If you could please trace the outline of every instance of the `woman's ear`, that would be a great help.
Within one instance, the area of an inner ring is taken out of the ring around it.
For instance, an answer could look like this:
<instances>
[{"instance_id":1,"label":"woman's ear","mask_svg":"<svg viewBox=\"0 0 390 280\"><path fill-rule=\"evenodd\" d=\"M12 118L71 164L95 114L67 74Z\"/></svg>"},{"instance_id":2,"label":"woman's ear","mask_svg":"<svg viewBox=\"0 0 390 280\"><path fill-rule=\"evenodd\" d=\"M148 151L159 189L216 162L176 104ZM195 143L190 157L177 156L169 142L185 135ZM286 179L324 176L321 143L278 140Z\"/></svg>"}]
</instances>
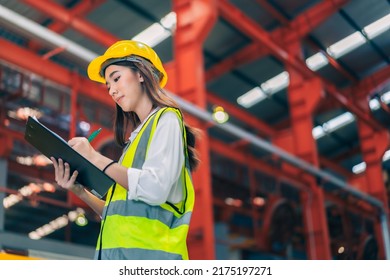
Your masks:
<instances>
[{"instance_id":1,"label":"woman's ear","mask_svg":"<svg viewBox=\"0 0 390 280\"><path fill-rule=\"evenodd\" d=\"M140 83L144 82L144 80L143 76L139 73L138 74L139 82L142 82Z\"/></svg>"}]
</instances>

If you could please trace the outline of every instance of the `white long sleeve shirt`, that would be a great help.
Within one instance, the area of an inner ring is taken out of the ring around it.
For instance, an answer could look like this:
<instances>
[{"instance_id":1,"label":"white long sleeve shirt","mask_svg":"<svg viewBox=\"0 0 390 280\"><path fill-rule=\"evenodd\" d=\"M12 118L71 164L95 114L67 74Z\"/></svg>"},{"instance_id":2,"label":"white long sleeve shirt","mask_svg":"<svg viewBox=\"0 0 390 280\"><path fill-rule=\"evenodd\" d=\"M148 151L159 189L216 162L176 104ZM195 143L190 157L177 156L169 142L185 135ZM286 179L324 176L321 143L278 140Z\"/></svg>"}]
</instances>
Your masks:
<instances>
[{"instance_id":1,"label":"white long sleeve shirt","mask_svg":"<svg viewBox=\"0 0 390 280\"><path fill-rule=\"evenodd\" d=\"M181 201L183 197L183 191L179 186L177 182L180 175L184 160L182 133L179 121L176 114L168 111L162 115L157 125L154 136L151 141L145 161L142 169L128 168L127 174L128 176L128 199L136 200L140 200L151 205L159 205L168 201L172 203L177 203ZM156 112L160 108L156 108L149 115L130 135L129 141L133 141L139 132L143 125L150 115Z\"/></svg>"}]
</instances>

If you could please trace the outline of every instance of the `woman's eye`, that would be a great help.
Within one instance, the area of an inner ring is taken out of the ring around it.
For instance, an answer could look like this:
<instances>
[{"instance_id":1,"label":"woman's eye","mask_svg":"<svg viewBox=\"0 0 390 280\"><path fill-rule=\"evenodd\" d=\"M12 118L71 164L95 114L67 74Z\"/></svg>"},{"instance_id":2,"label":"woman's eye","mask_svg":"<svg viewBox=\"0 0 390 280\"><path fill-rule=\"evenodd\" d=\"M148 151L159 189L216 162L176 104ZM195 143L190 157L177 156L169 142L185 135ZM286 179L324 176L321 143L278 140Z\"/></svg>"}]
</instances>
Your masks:
<instances>
[{"instance_id":1,"label":"woman's eye","mask_svg":"<svg viewBox=\"0 0 390 280\"><path fill-rule=\"evenodd\" d=\"M120 78L120 76L116 76L118 77L114 78L114 82L117 82Z\"/></svg>"}]
</instances>

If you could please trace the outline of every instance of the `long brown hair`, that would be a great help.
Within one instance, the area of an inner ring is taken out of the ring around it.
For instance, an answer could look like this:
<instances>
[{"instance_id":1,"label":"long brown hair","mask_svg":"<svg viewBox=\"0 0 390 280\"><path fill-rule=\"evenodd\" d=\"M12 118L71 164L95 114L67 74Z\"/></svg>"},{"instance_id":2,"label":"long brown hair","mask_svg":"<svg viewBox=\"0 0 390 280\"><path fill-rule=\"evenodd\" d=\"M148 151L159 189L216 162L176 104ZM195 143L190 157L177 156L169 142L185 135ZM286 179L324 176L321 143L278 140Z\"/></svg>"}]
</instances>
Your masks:
<instances>
[{"instance_id":1,"label":"long brown hair","mask_svg":"<svg viewBox=\"0 0 390 280\"><path fill-rule=\"evenodd\" d=\"M140 73L144 80L142 83L143 89L152 102L153 108L160 107L170 107L178 109L182 113L176 101L171 97L160 87L159 82L161 74L148 60L138 57L141 62L125 61L119 61L112 64L129 67L134 73ZM128 133L136 129L141 122L139 118L135 112L124 112L120 106L116 103L116 114L114 124L115 139L117 144L122 147L126 146L129 135ZM197 129L195 129L185 123L183 118L186 133L187 145L187 151L189 158L189 163L191 171L195 170L199 163L200 162L195 148L196 139L199 134Z\"/></svg>"}]
</instances>

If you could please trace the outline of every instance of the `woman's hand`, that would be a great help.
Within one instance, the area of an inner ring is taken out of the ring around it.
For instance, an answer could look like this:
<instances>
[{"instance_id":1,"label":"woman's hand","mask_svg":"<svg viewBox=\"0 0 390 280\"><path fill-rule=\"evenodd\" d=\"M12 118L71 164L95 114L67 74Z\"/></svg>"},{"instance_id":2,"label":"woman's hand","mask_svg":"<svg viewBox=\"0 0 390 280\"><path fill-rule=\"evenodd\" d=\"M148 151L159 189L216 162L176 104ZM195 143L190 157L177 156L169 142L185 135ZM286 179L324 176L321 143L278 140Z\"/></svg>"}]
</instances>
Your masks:
<instances>
[{"instance_id":1,"label":"woman's hand","mask_svg":"<svg viewBox=\"0 0 390 280\"><path fill-rule=\"evenodd\" d=\"M68 141L68 144L76 151L91 162L94 163L95 160L98 155L98 152L96 152L89 142L87 138L83 137L75 137Z\"/></svg>"},{"instance_id":2,"label":"woman's hand","mask_svg":"<svg viewBox=\"0 0 390 280\"><path fill-rule=\"evenodd\" d=\"M72 175L70 175L70 167L68 163L64 163L62 159L58 159L58 163L55 158L51 157L55 171L55 180L59 186L60 186L65 189L72 191L74 193L78 196L80 196L84 191L84 187L79 184L75 184L75 181L77 177L78 173L78 170L74 171Z\"/></svg>"}]
</instances>

